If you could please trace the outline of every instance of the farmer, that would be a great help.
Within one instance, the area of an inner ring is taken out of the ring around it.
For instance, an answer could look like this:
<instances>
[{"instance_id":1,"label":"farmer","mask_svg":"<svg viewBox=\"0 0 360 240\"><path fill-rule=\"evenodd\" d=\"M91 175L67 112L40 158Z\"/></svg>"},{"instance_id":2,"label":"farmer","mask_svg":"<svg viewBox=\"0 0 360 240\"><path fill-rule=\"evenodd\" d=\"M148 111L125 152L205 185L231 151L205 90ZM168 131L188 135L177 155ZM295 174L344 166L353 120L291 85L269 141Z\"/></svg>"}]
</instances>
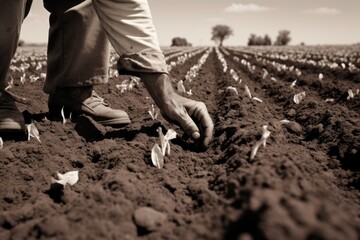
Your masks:
<instances>
[{"instance_id":1,"label":"farmer","mask_svg":"<svg viewBox=\"0 0 360 240\"><path fill-rule=\"evenodd\" d=\"M174 91L169 78L164 57L161 51L147 1L141 0L114 1L110 0L44 0L44 6L51 14L48 47L48 61L47 76L44 85L44 91L49 94L48 106L50 115L58 113L62 107L76 114L87 114L99 123L112 126L131 123L128 114L123 111L110 108L93 90L93 85L106 83L109 64L110 43L119 55L118 66L119 73L136 75L141 78L145 86L166 119L180 125L184 132L206 148L212 138L213 124L204 103L196 101L180 96ZM7 83L6 79L9 66L18 42L21 25L31 6L31 0L0 0L0 132L15 132L24 130L24 118L15 104L15 96L5 90Z\"/></svg>"}]
</instances>

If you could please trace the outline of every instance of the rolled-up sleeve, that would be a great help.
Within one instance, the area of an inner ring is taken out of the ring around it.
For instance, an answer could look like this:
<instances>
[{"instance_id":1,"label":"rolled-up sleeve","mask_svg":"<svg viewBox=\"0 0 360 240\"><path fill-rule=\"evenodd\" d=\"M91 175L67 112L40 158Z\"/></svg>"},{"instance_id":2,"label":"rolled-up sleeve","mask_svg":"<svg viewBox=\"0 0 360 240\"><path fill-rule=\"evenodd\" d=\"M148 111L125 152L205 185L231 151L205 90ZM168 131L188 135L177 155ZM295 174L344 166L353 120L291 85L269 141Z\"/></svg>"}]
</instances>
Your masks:
<instances>
[{"instance_id":1,"label":"rolled-up sleeve","mask_svg":"<svg viewBox=\"0 0 360 240\"><path fill-rule=\"evenodd\" d=\"M135 74L140 72L157 73L168 73L164 56L160 48L158 39L155 28L153 23L149 6L147 0L93 0L93 4L96 12L102 24L113 47L120 57L118 61L118 67L119 73L126 74Z\"/></svg>"}]
</instances>

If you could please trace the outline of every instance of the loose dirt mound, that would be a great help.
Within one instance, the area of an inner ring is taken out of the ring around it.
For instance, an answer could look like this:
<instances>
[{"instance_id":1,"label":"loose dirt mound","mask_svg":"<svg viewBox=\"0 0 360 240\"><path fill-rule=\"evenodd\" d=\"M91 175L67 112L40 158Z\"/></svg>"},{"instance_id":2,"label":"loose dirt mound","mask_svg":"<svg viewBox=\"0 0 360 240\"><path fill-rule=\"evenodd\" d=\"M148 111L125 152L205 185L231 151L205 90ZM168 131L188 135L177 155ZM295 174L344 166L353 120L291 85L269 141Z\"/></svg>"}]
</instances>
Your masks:
<instances>
[{"instance_id":1,"label":"loose dirt mound","mask_svg":"<svg viewBox=\"0 0 360 240\"><path fill-rule=\"evenodd\" d=\"M35 138L27 142L26 136L16 140L4 140L4 147L0 152L0 239L251 239L359 239L360 233L359 155L360 133L359 105L338 101L333 105L323 102L324 89L311 83L313 77L312 73L303 75L301 87L292 90L288 86L293 79L279 75L269 68L269 74L279 79L277 83L262 79L261 64L251 73L232 57L242 55L233 51L225 56L229 69L234 69L242 80L241 84L234 82L228 70L225 74L215 52L213 50L193 82L185 81L185 87L195 93L191 98L198 99L206 103L216 126L214 141L206 152L197 152L190 141L181 137L182 131L177 127L168 123L160 117L154 121L147 112L152 102L142 84L137 85L132 91L121 93L116 87L125 77L111 79L108 85L96 87L96 91L114 107L126 110L134 123L119 129L99 126L92 119L82 116L65 123L47 120L47 97L42 91L42 81L20 84L20 73L14 73L15 85L11 91L31 99L31 105L18 105L23 111L28 123L34 122L40 133L41 144ZM165 159L164 168L160 170L152 166L150 156L152 146L159 141L156 130L159 126L164 129L173 128L180 136L171 143L171 155ZM50 179L58 171L62 173L79 169L79 181L73 186L66 186L63 190L50 188ZM178 82L203 54L198 54L171 70L171 77ZM270 133L266 148L261 147L253 161L249 158L251 149L260 138L262 125L268 125ZM305 90L308 96L298 105L293 103L292 96L301 90ZM250 100L244 92L245 83L255 97L262 99L262 103ZM233 94L225 89L231 85L238 89L239 95ZM45 69L36 71L30 67L27 74L38 74ZM290 126L279 124L285 118L291 121ZM358 94L352 102L360 102ZM331 73L331 77L336 79L336 73ZM340 84L351 84L345 81ZM252 64L258 64L252 59Z\"/></svg>"}]
</instances>

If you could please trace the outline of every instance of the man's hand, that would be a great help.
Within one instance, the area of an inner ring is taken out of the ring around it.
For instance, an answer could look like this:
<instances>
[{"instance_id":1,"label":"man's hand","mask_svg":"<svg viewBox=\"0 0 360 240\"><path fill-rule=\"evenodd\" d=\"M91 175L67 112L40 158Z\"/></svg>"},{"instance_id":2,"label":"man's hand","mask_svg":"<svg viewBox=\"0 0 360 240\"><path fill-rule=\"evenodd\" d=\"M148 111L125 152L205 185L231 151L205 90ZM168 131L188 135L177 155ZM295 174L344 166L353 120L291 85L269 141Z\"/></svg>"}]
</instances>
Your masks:
<instances>
[{"instance_id":1,"label":"man's hand","mask_svg":"<svg viewBox=\"0 0 360 240\"><path fill-rule=\"evenodd\" d=\"M201 143L202 147L206 149L208 146L212 138L214 125L206 107L204 103L192 100L181 96L175 93L173 93L170 100L160 107L163 116L167 119L180 125L184 132L194 140L197 142Z\"/></svg>"},{"instance_id":2,"label":"man's hand","mask_svg":"<svg viewBox=\"0 0 360 240\"><path fill-rule=\"evenodd\" d=\"M166 119L179 125L187 135L197 142L201 144L203 148L207 148L212 139L214 126L212 120L204 103L183 97L174 92L168 75L164 74L150 73L141 73L140 76L150 94Z\"/></svg>"}]
</instances>

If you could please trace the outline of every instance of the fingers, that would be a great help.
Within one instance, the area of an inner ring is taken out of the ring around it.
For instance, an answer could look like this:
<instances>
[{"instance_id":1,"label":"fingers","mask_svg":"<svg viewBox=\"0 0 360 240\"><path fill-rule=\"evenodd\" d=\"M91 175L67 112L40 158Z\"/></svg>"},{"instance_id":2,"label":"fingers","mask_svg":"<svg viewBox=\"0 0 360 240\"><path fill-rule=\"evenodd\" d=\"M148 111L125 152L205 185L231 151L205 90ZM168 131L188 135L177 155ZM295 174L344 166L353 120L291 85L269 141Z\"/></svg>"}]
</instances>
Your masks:
<instances>
[{"instance_id":1,"label":"fingers","mask_svg":"<svg viewBox=\"0 0 360 240\"><path fill-rule=\"evenodd\" d=\"M182 128L184 132L194 140L196 144L201 144L201 147L205 149L208 148L209 144L212 140L214 127L212 120L204 103L188 99L181 97L176 97L174 101L169 103L175 103L168 106L162 110L163 116L169 120L178 124Z\"/></svg>"},{"instance_id":2,"label":"fingers","mask_svg":"<svg viewBox=\"0 0 360 240\"><path fill-rule=\"evenodd\" d=\"M204 103L198 102L194 108L190 109L189 113L192 118L199 124L201 131L200 133L203 147L208 149L209 144L212 139L214 126L211 118Z\"/></svg>"},{"instance_id":3,"label":"fingers","mask_svg":"<svg viewBox=\"0 0 360 240\"><path fill-rule=\"evenodd\" d=\"M198 127L193 120L189 115L186 110L187 109L183 109L183 111L177 121L178 123L187 135L191 137L192 139L196 140L200 139L200 132Z\"/></svg>"}]
</instances>

